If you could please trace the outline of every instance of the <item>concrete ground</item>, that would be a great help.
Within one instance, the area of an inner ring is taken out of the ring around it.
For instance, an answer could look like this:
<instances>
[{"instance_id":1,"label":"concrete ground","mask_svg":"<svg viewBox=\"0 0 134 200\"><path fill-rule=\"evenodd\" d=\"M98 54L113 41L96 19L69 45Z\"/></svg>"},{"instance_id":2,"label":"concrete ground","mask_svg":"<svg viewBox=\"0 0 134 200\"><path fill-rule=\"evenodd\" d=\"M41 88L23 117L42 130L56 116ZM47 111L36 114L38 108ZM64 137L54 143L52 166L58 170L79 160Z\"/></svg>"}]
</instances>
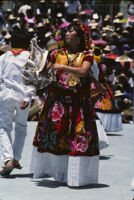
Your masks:
<instances>
[{"instance_id":1,"label":"concrete ground","mask_svg":"<svg viewBox=\"0 0 134 200\"><path fill-rule=\"evenodd\" d=\"M131 180L134 175L134 124L123 124L123 130L119 132L108 133L108 137L110 145L108 148L101 150L100 155L99 184L89 185L84 187L73 189L67 187L66 185L56 182L51 178L32 179L32 174L30 174L29 169L30 160L32 148L32 140L37 122L28 122L28 132L22 157L21 162L23 166L22 170L14 170L9 178L4 178L0 177L0 200L48 200L67 200L71 199L74 200L132 200L134 197L134 191L132 191L130 186ZM2 165L1 159L0 161L0 165Z\"/></svg>"}]
</instances>

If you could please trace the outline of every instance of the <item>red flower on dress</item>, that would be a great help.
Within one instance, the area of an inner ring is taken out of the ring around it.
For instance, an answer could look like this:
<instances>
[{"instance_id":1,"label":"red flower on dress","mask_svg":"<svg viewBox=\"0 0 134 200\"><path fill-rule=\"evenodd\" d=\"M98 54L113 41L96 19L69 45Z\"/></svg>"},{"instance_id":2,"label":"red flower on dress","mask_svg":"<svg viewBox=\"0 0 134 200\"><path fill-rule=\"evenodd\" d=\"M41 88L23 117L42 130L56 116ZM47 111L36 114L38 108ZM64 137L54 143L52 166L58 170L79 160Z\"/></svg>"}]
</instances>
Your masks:
<instances>
[{"instance_id":1,"label":"red flower on dress","mask_svg":"<svg viewBox=\"0 0 134 200\"><path fill-rule=\"evenodd\" d=\"M75 151L86 152L86 151L88 148L88 143L85 137L83 136L78 136L78 138L76 138L72 141L71 142L70 148Z\"/></svg>"},{"instance_id":2,"label":"red flower on dress","mask_svg":"<svg viewBox=\"0 0 134 200\"><path fill-rule=\"evenodd\" d=\"M99 100L95 103L95 108L101 109L101 104Z\"/></svg>"},{"instance_id":3,"label":"red flower on dress","mask_svg":"<svg viewBox=\"0 0 134 200\"><path fill-rule=\"evenodd\" d=\"M68 72L65 72L61 74L59 82L60 83L65 87L63 88L69 88L69 86L67 84L67 80Z\"/></svg>"},{"instance_id":4,"label":"red flower on dress","mask_svg":"<svg viewBox=\"0 0 134 200\"><path fill-rule=\"evenodd\" d=\"M64 113L64 109L63 105L59 102L55 102L55 104L52 110L52 121L57 121L61 119Z\"/></svg>"}]
</instances>

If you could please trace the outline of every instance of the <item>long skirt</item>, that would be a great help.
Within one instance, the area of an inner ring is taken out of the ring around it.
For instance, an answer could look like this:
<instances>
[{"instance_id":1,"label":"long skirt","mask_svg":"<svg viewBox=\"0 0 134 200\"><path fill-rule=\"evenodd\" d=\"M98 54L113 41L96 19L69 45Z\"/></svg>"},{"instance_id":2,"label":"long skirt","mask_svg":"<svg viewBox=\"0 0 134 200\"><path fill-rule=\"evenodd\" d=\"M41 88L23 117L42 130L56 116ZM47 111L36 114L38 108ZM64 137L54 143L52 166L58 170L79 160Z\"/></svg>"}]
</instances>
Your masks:
<instances>
[{"instance_id":1,"label":"long skirt","mask_svg":"<svg viewBox=\"0 0 134 200\"><path fill-rule=\"evenodd\" d=\"M65 183L69 186L81 186L91 184L98 183L99 160L99 155L95 156L88 157L86 156L79 156L59 155L53 155L55 154L44 152L46 153L41 153L36 150L36 147L33 147L31 162L30 168L32 173L34 174L33 178L40 178L47 174L47 175L52 176L55 180L60 182Z\"/></svg>"},{"instance_id":2,"label":"long skirt","mask_svg":"<svg viewBox=\"0 0 134 200\"><path fill-rule=\"evenodd\" d=\"M121 113L111 113L105 112L107 113L103 112L98 112L97 110L97 113L96 113L100 120L106 132L112 132L121 131L122 129L122 118Z\"/></svg>"}]
</instances>

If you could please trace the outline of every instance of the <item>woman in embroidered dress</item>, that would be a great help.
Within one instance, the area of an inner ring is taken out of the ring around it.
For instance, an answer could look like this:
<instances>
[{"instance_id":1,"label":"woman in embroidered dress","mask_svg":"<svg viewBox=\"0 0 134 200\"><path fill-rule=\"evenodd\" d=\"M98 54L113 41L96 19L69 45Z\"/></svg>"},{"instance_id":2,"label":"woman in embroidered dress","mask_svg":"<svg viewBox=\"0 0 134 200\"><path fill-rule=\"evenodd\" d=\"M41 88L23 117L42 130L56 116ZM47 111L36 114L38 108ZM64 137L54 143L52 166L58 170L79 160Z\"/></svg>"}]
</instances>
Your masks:
<instances>
[{"instance_id":1,"label":"woman in embroidered dress","mask_svg":"<svg viewBox=\"0 0 134 200\"><path fill-rule=\"evenodd\" d=\"M103 125L106 132L117 132L122 130L122 119L121 110L117 109L116 110L115 103L115 98L110 86L110 85L108 82L108 76L106 72L107 68L107 67L104 63L100 64L99 81L104 88L105 88L105 95L101 95L103 96L97 101L95 105L96 111L96 113L100 120L102 124Z\"/></svg>"},{"instance_id":2,"label":"woman in embroidered dress","mask_svg":"<svg viewBox=\"0 0 134 200\"><path fill-rule=\"evenodd\" d=\"M65 37L65 43L67 48L59 49L53 52L47 68L55 69L57 81L51 84L48 90L48 95L44 102L44 106L41 113L36 130L33 143L34 144L31 162L31 169L34 174L34 178L38 178L46 174L48 174L58 181L65 183L69 186L80 186L98 182L99 155L97 131L94 116L94 109L92 103L90 92L90 86L91 88L89 73L93 60L93 56L91 51L86 49L87 39L83 25L77 22L73 22L68 27Z\"/></svg>"}]
</instances>

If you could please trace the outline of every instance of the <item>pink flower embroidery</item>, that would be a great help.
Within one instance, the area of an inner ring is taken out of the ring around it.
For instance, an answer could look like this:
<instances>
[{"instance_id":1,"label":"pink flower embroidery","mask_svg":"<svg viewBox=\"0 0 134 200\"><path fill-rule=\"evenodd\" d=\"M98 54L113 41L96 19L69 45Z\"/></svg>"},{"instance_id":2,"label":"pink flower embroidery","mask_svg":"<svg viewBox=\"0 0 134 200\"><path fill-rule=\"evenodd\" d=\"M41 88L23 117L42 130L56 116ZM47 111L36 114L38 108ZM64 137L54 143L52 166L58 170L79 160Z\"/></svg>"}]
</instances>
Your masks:
<instances>
[{"instance_id":1,"label":"pink flower embroidery","mask_svg":"<svg viewBox=\"0 0 134 200\"><path fill-rule=\"evenodd\" d=\"M100 101L97 101L95 104L95 108L101 109L101 105Z\"/></svg>"},{"instance_id":2,"label":"pink flower embroidery","mask_svg":"<svg viewBox=\"0 0 134 200\"><path fill-rule=\"evenodd\" d=\"M96 89L94 82L93 84L92 82L90 86L91 88L92 89Z\"/></svg>"},{"instance_id":3,"label":"pink flower embroidery","mask_svg":"<svg viewBox=\"0 0 134 200\"><path fill-rule=\"evenodd\" d=\"M78 138L75 138L71 143L71 147L70 145L71 149L82 152L86 152L86 151L88 148L88 143L85 137L83 136L78 136Z\"/></svg>"},{"instance_id":4,"label":"pink flower embroidery","mask_svg":"<svg viewBox=\"0 0 134 200\"><path fill-rule=\"evenodd\" d=\"M69 88L69 86L67 84L67 78L68 72L65 72L61 74L59 82L60 83L65 87L63 88Z\"/></svg>"},{"instance_id":5,"label":"pink flower embroidery","mask_svg":"<svg viewBox=\"0 0 134 200\"><path fill-rule=\"evenodd\" d=\"M63 106L60 102L56 102L52 110L52 121L57 121L61 119L64 113L64 107Z\"/></svg>"},{"instance_id":6,"label":"pink flower embroidery","mask_svg":"<svg viewBox=\"0 0 134 200\"><path fill-rule=\"evenodd\" d=\"M88 148L88 143L85 137L83 136L79 136L80 143L76 144L78 145L76 148L77 151L78 150L82 152L86 152L86 151ZM79 149L77 149L77 148L78 148Z\"/></svg>"},{"instance_id":7,"label":"pink flower embroidery","mask_svg":"<svg viewBox=\"0 0 134 200\"><path fill-rule=\"evenodd\" d=\"M92 132L88 131L85 133L89 136L92 135Z\"/></svg>"},{"instance_id":8,"label":"pink flower embroidery","mask_svg":"<svg viewBox=\"0 0 134 200\"><path fill-rule=\"evenodd\" d=\"M103 64L101 66L102 71L104 71L105 72L107 67L105 66L107 65Z\"/></svg>"},{"instance_id":9,"label":"pink flower embroidery","mask_svg":"<svg viewBox=\"0 0 134 200\"><path fill-rule=\"evenodd\" d=\"M84 120L83 110L81 108L80 110L81 116L81 120Z\"/></svg>"}]
</instances>

